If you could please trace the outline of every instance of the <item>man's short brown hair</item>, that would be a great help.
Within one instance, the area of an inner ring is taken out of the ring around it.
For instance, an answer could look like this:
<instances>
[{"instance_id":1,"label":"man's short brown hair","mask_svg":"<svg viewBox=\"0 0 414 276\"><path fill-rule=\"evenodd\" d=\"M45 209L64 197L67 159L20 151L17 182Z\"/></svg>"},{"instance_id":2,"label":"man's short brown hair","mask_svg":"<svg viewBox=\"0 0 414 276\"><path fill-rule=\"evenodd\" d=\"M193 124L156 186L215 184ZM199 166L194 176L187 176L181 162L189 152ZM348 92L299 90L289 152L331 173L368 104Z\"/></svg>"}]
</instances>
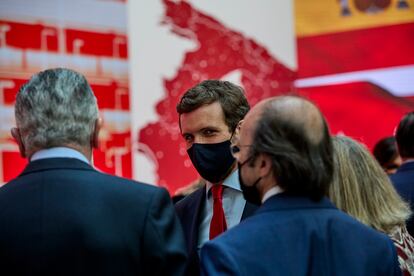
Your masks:
<instances>
[{"instance_id":1,"label":"man's short brown hair","mask_svg":"<svg viewBox=\"0 0 414 276\"><path fill-rule=\"evenodd\" d=\"M240 120L242 120L250 108L249 104L245 96L243 88L228 81L214 80L206 80L186 91L179 102L176 107L178 114L189 113L202 106L218 101L222 108L225 118L225 122L228 127L230 132L233 132L236 128Z\"/></svg>"}]
</instances>

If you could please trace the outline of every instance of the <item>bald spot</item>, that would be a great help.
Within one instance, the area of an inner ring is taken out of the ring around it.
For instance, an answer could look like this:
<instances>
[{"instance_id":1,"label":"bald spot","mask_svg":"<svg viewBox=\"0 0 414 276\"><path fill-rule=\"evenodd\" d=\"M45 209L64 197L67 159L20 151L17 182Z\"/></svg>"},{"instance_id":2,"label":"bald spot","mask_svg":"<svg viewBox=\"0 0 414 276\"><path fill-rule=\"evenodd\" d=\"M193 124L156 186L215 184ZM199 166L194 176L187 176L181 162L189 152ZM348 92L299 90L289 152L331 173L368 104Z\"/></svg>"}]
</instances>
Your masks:
<instances>
[{"instance_id":1,"label":"bald spot","mask_svg":"<svg viewBox=\"0 0 414 276\"><path fill-rule=\"evenodd\" d=\"M303 130L304 133L309 142L313 144L318 144L322 139L324 131L323 117L318 108L311 102L302 98L291 96L282 96L269 99L263 102L263 108L275 114L275 118L280 121L284 121Z\"/></svg>"}]
</instances>

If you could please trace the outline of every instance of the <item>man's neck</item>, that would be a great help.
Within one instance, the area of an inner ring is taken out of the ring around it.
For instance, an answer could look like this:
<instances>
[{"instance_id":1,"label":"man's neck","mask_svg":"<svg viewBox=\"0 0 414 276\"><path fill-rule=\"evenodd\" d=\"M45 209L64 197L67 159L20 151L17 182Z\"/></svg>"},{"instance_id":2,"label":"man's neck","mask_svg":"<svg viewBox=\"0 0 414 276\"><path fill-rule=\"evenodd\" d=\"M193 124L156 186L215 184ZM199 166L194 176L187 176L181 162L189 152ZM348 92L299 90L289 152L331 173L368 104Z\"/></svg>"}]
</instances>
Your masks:
<instances>
[{"instance_id":1,"label":"man's neck","mask_svg":"<svg viewBox=\"0 0 414 276\"><path fill-rule=\"evenodd\" d=\"M272 187L265 192L262 197L262 202L263 204L266 200L275 195L283 192L283 188L282 190L279 186L274 186Z\"/></svg>"},{"instance_id":2,"label":"man's neck","mask_svg":"<svg viewBox=\"0 0 414 276\"><path fill-rule=\"evenodd\" d=\"M283 192L283 189L280 188L280 186L278 186L277 181L270 175L266 176L268 177L262 178L261 182L262 182L260 187L259 188L262 201L263 202L271 196L278 193Z\"/></svg>"},{"instance_id":3,"label":"man's neck","mask_svg":"<svg viewBox=\"0 0 414 276\"><path fill-rule=\"evenodd\" d=\"M89 159L87 156L84 152L77 147L70 146L64 145L65 146L54 147L46 149L42 149L37 151L30 155L29 159L30 161L34 161L39 159L52 158L60 158L62 157L75 158L85 162L91 164L91 154L89 154Z\"/></svg>"},{"instance_id":4,"label":"man's neck","mask_svg":"<svg viewBox=\"0 0 414 276\"><path fill-rule=\"evenodd\" d=\"M405 163L414 162L414 157L404 157L403 159L402 157L403 165Z\"/></svg>"}]
</instances>

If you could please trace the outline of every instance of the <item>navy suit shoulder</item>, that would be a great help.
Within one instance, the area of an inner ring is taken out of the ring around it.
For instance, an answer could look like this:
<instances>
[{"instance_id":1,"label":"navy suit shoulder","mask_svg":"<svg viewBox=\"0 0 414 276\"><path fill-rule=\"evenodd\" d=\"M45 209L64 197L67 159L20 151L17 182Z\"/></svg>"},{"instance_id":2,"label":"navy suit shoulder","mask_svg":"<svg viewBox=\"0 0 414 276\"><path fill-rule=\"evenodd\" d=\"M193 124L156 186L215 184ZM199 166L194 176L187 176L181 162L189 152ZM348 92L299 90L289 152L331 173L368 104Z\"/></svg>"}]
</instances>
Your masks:
<instances>
[{"instance_id":1,"label":"navy suit shoulder","mask_svg":"<svg viewBox=\"0 0 414 276\"><path fill-rule=\"evenodd\" d=\"M399 188L404 189L414 190L414 161L402 164L395 174L393 174L389 177L394 184L396 186ZM405 187L404 183L405 184L410 184L410 183L412 184Z\"/></svg>"},{"instance_id":2,"label":"navy suit shoulder","mask_svg":"<svg viewBox=\"0 0 414 276\"><path fill-rule=\"evenodd\" d=\"M316 203L304 198L296 198L283 195L278 195L269 199L254 215L227 232L206 244L201 251L201 267L203 275L400 275L395 246L387 236L361 224L346 214L337 209L325 198L321 203ZM377 264L381 259L381 265Z\"/></svg>"},{"instance_id":3,"label":"navy suit shoulder","mask_svg":"<svg viewBox=\"0 0 414 276\"><path fill-rule=\"evenodd\" d=\"M51 158L30 162L20 176L0 188L0 224L9 226L0 228L0 271L10 271L21 275L38 274L83 275L89 274L110 275L163 275L167 274L180 275L184 273L186 257L185 246L181 226L175 213L168 192L164 189L99 172L80 160L68 158Z\"/></svg>"},{"instance_id":4,"label":"navy suit shoulder","mask_svg":"<svg viewBox=\"0 0 414 276\"><path fill-rule=\"evenodd\" d=\"M176 210L179 215L179 217L185 220L185 218L189 218L188 213L192 214L196 212L197 212L197 210L192 208L195 206L201 206L202 203L205 199L205 186L203 186L198 189L185 197L179 201L175 204L175 208Z\"/></svg>"},{"instance_id":5,"label":"navy suit shoulder","mask_svg":"<svg viewBox=\"0 0 414 276\"><path fill-rule=\"evenodd\" d=\"M175 209L183 227L184 232L187 243L187 248L189 252L193 251L194 247L196 248L198 240L198 231L202 207L205 200L205 186L203 186L176 203L175 205Z\"/></svg>"}]
</instances>

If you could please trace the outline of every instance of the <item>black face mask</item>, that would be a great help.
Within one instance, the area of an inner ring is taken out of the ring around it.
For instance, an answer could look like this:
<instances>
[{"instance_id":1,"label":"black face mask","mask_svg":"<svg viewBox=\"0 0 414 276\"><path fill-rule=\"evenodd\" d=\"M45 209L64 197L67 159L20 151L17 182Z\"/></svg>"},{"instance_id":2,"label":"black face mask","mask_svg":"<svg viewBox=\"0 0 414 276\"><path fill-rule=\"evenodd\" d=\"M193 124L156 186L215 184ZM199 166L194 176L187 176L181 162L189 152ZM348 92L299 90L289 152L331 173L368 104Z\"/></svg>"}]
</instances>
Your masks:
<instances>
[{"instance_id":1,"label":"black face mask","mask_svg":"<svg viewBox=\"0 0 414 276\"><path fill-rule=\"evenodd\" d=\"M250 186L245 185L241 175L241 170L243 166L244 165L248 162L249 162L251 158L248 158L247 160L242 163L238 163L238 175L241 189L244 197L246 201L256 205L261 205L261 197L259 191L256 187L256 186L261 179L261 177L260 177Z\"/></svg>"},{"instance_id":2,"label":"black face mask","mask_svg":"<svg viewBox=\"0 0 414 276\"><path fill-rule=\"evenodd\" d=\"M231 170L235 160L231 153L230 148L231 142L228 140L220 143L210 144L200 144L196 143L191 146L187 151L188 154L194 166L200 175L205 179L212 183L217 183L223 180L227 177Z\"/></svg>"}]
</instances>

